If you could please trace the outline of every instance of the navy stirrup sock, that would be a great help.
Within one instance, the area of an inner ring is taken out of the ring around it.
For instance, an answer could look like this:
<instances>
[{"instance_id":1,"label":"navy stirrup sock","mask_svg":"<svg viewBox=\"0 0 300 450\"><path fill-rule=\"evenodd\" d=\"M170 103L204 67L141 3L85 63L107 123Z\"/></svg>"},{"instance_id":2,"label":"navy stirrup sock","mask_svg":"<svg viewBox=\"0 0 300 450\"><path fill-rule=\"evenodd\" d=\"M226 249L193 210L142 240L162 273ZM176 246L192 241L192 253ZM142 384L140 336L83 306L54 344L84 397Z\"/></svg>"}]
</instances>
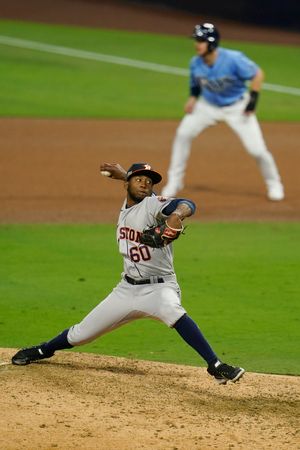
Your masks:
<instances>
[{"instance_id":1,"label":"navy stirrup sock","mask_svg":"<svg viewBox=\"0 0 300 450\"><path fill-rule=\"evenodd\" d=\"M218 360L216 355L202 334L196 323L186 314L178 320L174 326L174 327L179 334L190 346L196 350L205 361L209 364L213 362Z\"/></svg>"},{"instance_id":2,"label":"navy stirrup sock","mask_svg":"<svg viewBox=\"0 0 300 450\"><path fill-rule=\"evenodd\" d=\"M41 346L43 353L48 354L52 354L57 350L68 349L74 347L67 341L67 336L69 329L66 329L61 333L57 336L51 340L45 343Z\"/></svg>"}]
</instances>

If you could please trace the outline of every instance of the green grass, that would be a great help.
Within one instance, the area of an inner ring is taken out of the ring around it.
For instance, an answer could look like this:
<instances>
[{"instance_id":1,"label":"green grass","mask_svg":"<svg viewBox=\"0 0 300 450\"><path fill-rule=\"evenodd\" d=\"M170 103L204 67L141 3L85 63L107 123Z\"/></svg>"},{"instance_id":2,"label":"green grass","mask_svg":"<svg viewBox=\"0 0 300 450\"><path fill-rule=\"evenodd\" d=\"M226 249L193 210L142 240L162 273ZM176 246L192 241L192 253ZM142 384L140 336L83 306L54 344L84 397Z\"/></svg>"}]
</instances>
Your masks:
<instances>
[{"instance_id":1,"label":"green grass","mask_svg":"<svg viewBox=\"0 0 300 450\"><path fill-rule=\"evenodd\" d=\"M45 53L0 45L1 116L42 117L82 117L178 119L182 116L183 104L188 94L188 78L167 74L161 74L139 69ZM0 21L0 34L40 42L141 60L178 67L188 68L189 61L194 53L192 41L183 37L100 29L94 29L5 21ZM241 50L263 67L267 75L266 82L299 88L300 49L295 47L224 41L222 45ZM258 115L260 119L267 120L296 121L300 119L300 98L287 94L264 91L260 101Z\"/></svg>"},{"instance_id":2,"label":"green grass","mask_svg":"<svg viewBox=\"0 0 300 450\"><path fill-rule=\"evenodd\" d=\"M174 244L176 269L183 294L183 305L198 324L220 357L227 361L243 365L247 370L274 373L300 374L299 321L299 300L300 296L299 265L300 244L299 239L300 225L296 223L258 224L204 224L190 223L186 234ZM111 225L9 225L0 227L0 312L0 347L19 347L34 344L52 337L65 328L77 322L111 291L119 279L122 265L115 242L115 227ZM180 339L175 330L169 330L165 325L149 320L140 320L112 332L95 341L76 350L144 359L195 365L204 365L195 352Z\"/></svg>"}]
</instances>

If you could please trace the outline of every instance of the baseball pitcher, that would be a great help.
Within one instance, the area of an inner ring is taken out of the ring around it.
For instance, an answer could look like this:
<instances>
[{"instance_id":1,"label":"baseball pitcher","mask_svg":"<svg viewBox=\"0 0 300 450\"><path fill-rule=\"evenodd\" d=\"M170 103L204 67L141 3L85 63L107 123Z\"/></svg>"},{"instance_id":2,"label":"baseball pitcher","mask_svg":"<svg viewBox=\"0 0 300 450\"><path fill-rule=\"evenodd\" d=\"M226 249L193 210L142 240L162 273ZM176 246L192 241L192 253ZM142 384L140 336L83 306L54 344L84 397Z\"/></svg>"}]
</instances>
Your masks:
<instances>
[{"instance_id":1,"label":"baseball pitcher","mask_svg":"<svg viewBox=\"0 0 300 450\"><path fill-rule=\"evenodd\" d=\"M220 384L225 384L229 381L235 382L241 378L244 373L244 369L226 364L219 359L206 340L197 325L188 315L181 303L181 294L174 270L172 244L183 232L183 220L195 213L195 205L191 200L180 198L167 200L154 194L152 188L162 180L161 175L145 163L135 163L126 171L117 164L104 163L101 167L103 174L112 178L124 180L127 193L119 217L116 237L120 253L123 258L124 266L121 280L109 295L101 302L80 322L65 330L57 336L45 343L18 351L12 358L12 363L16 365L25 365L54 355L55 351L85 344L131 321L143 318L157 319L176 331L207 362L209 374Z\"/></svg>"}]
</instances>

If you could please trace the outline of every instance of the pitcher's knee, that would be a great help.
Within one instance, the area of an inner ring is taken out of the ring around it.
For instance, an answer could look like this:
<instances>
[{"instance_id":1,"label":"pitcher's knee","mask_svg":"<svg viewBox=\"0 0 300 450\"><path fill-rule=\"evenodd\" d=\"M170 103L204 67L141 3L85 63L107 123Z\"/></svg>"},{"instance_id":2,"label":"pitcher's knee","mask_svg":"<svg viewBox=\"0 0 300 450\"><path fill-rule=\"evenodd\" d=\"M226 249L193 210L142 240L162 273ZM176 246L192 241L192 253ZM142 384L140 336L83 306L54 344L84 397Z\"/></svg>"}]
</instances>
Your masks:
<instances>
[{"instance_id":1,"label":"pitcher's knee","mask_svg":"<svg viewBox=\"0 0 300 450\"><path fill-rule=\"evenodd\" d=\"M158 312L158 318L168 326L171 327L176 323L179 318L183 316L186 312L184 308L182 307L180 303L174 304L176 303L172 304L168 304L162 305Z\"/></svg>"}]
</instances>

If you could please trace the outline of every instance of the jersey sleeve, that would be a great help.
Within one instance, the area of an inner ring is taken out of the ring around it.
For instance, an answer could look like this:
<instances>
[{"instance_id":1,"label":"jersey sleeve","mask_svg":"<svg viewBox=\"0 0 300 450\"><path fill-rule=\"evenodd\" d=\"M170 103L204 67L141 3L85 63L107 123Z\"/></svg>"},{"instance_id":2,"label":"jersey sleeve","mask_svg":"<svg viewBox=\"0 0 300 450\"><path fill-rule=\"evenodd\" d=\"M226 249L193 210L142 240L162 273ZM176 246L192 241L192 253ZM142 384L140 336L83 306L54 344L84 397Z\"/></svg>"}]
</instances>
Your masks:
<instances>
[{"instance_id":1,"label":"jersey sleeve","mask_svg":"<svg viewBox=\"0 0 300 450\"><path fill-rule=\"evenodd\" d=\"M160 218L165 215L163 214L162 213L163 209L171 203L172 199L167 199L167 200L161 197L153 196L154 197L149 197L145 199L147 203L146 206L147 207L148 219L149 224L153 222L154 222L155 219ZM152 217L152 221L150 220Z\"/></svg>"},{"instance_id":2,"label":"jersey sleeve","mask_svg":"<svg viewBox=\"0 0 300 450\"><path fill-rule=\"evenodd\" d=\"M259 68L259 66L241 52L238 52L235 59L235 67L236 73L239 78L243 80L249 80L253 78L256 74Z\"/></svg>"}]
</instances>

